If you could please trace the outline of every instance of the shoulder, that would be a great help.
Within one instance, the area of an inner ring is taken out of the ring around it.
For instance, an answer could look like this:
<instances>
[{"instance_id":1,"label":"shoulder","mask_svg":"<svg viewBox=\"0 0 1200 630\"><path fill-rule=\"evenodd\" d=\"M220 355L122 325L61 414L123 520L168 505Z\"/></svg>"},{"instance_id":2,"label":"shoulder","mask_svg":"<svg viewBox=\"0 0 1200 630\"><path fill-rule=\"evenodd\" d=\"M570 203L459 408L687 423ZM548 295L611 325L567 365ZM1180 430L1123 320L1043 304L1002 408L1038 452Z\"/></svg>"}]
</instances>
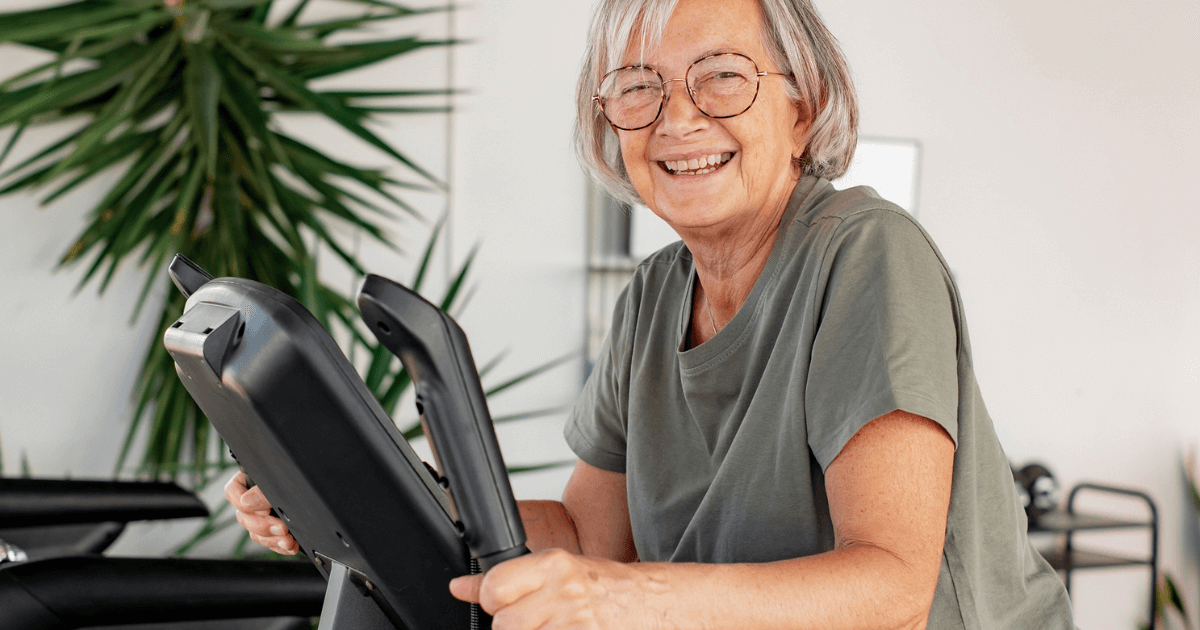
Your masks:
<instances>
[{"instance_id":1,"label":"shoulder","mask_svg":"<svg viewBox=\"0 0 1200 630\"><path fill-rule=\"evenodd\" d=\"M821 184L815 187L795 216L788 230L804 239L814 239L820 243L817 249L823 253L828 263L834 263L839 255L858 253L891 257L895 255L923 257L940 267L947 267L933 240L915 218L898 205L885 199L870 187L862 186L841 190L822 180Z\"/></svg>"},{"instance_id":2,"label":"shoulder","mask_svg":"<svg viewBox=\"0 0 1200 630\"><path fill-rule=\"evenodd\" d=\"M809 227L828 223L833 228L845 223L851 223L857 225L891 225L903 229L906 225L920 229L919 225L911 215L898 205L882 197L872 187L860 186L837 191L830 183L822 180L804 201L804 205L795 216L794 222Z\"/></svg>"},{"instance_id":3,"label":"shoulder","mask_svg":"<svg viewBox=\"0 0 1200 630\"><path fill-rule=\"evenodd\" d=\"M641 304L648 302L656 302L669 294L686 292L694 267L690 252L681 240L668 245L649 256L636 266L627 284L618 300L618 309L637 310Z\"/></svg>"},{"instance_id":4,"label":"shoulder","mask_svg":"<svg viewBox=\"0 0 1200 630\"><path fill-rule=\"evenodd\" d=\"M654 324L668 322L688 293L694 269L691 255L683 242L672 243L652 254L635 266L632 273L613 304L609 326L609 337L614 349L629 347L639 330Z\"/></svg>"},{"instance_id":5,"label":"shoulder","mask_svg":"<svg viewBox=\"0 0 1200 630\"><path fill-rule=\"evenodd\" d=\"M643 283L655 283L668 282L674 279L677 280L678 272L690 270L692 266L692 258L690 252L682 241L676 241L651 254L636 266L633 278Z\"/></svg>"}]
</instances>

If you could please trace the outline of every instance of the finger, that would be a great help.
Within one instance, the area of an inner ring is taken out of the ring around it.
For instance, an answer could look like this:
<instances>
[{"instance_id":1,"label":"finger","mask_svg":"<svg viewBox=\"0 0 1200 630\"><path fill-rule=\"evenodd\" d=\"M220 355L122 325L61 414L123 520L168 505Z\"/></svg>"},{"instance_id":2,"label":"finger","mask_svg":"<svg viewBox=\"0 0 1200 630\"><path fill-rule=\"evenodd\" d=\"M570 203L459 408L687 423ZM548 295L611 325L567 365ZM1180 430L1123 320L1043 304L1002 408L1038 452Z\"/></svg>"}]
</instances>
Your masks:
<instances>
[{"instance_id":1,"label":"finger","mask_svg":"<svg viewBox=\"0 0 1200 630\"><path fill-rule=\"evenodd\" d=\"M582 621L573 618L571 608L564 608L553 589L544 588L533 592L493 612L493 629L518 630L567 627L576 628L595 627L595 623L562 623L566 621Z\"/></svg>"},{"instance_id":2,"label":"finger","mask_svg":"<svg viewBox=\"0 0 1200 630\"><path fill-rule=\"evenodd\" d=\"M245 512L268 513L272 506L267 500L258 486L248 489L246 487L246 474L240 470L228 481L224 489L227 500L237 509Z\"/></svg>"},{"instance_id":3,"label":"finger","mask_svg":"<svg viewBox=\"0 0 1200 630\"><path fill-rule=\"evenodd\" d=\"M282 538L272 550L284 555L295 555L298 551L299 548L297 543L294 538L289 535Z\"/></svg>"},{"instance_id":4,"label":"finger","mask_svg":"<svg viewBox=\"0 0 1200 630\"><path fill-rule=\"evenodd\" d=\"M451 580L449 586L451 594L457 599L471 603L479 603L479 592L484 576L481 574L457 577Z\"/></svg>"},{"instance_id":5,"label":"finger","mask_svg":"<svg viewBox=\"0 0 1200 630\"><path fill-rule=\"evenodd\" d=\"M250 539L254 542L263 546L276 553L284 555L295 555L298 549L298 545L293 538L289 537L281 538L264 538L251 534Z\"/></svg>"},{"instance_id":6,"label":"finger","mask_svg":"<svg viewBox=\"0 0 1200 630\"><path fill-rule=\"evenodd\" d=\"M263 488L255 486L241 494L241 511L250 512L256 512L256 514L270 514L271 508L271 503L263 495ZM238 508L238 504L234 504L235 508Z\"/></svg>"},{"instance_id":7,"label":"finger","mask_svg":"<svg viewBox=\"0 0 1200 630\"><path fill-rule=\"evenodd\" d=\"M514 558L499 564L485 573L478 592L479 604L490 614L513 603L531 593L544 587L547 582L547 577L562 569L560 561L570 562L570 553L558 549L551 549Z\"/></svg>"},{"instance_id":8,"label":"finger","mask_svg":"<svg viewBox=\"0 0 1200 630\"><path fill-rule=\"evenodd\" d=\"M236 515L238 522L250 532L263 537L281 537L287 535L289 532L287 527L281 519L267 514L257 514L244 512L239 510Z\"/></svg>"},{"instance_id":9,"label":"finger","mask_svg":"<svg viewBox=\"0 0 1200 630\"><path fill-rule=\"evenodd\" d=\"M240 497L247 491L244 473L238 470L229 480L224 487L224 494L228 502L236 507L240 507Z\"/></svg>"},{"instance_id":10,"label":"finger","mask_svg":"<svg viewBox=\"0 0 1200 630\"><path fill-rule=\"evenodd\" d=\"M265 517L253 515L238 511L234 517L249 531L251 540L276 552L288 555L294 555L298 550L298 544L292 536L286 533L286 528L278 525L270 525L270 521L277 520L272 517ZM279 535L275 532L284 532Z\"/></svg>"}]
</instances>

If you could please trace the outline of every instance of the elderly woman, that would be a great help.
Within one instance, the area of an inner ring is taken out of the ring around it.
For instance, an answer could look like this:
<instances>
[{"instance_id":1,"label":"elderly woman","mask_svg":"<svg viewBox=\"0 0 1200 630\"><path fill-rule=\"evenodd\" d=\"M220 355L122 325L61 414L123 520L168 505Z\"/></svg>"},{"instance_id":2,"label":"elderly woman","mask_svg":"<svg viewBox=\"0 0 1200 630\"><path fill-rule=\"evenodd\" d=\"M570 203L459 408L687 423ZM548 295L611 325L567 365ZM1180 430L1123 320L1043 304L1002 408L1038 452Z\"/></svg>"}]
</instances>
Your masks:
<instances>
[{"instance_id":1,"label":"elderly woman","mask_svg":"<svg viewBox=\"0 0 1200 630\"><path fill-rule=\"evenodd\" d=\"M1008 466L976 384L962 305L946 264L924 230L904 211L865 188L837 191L827 182L843 173L855 146L857 113L852 85L838 47L807 0L604 0L598 8L579 85L578 147L588 173L619 198L644 202L683 239L642 262L617 306L610 336L565 431L580 459L559 502L521 502L532 554L450 583L455 597L481 603L500 628L1072 628L1069 602L1053 571L1029 544ZM296 547L257 489L247 493L239 475L226 491L255 540L286 552Z\"/></svg>"}]
</instances>

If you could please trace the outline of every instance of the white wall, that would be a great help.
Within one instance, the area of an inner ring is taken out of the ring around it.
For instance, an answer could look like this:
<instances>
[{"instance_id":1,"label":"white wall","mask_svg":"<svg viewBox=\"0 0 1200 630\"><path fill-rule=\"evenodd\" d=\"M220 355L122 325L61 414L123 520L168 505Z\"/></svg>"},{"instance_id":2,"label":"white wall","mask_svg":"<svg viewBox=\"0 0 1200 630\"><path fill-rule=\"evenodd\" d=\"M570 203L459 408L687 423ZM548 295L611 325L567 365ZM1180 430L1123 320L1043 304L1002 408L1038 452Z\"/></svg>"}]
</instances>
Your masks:
<instances>
[{"instance_id":1,"label":"white wall","mask_svg":"<svg viewBox=\"0 0 1200 630\"><path fill-rule=\"evenodd\" d=\"M1200 384L1200 208L1187 186L1200 169L1200 85L1195 77L1200 51L1200 7L1190 0L1096 2L968 0L817 0L833 32L840 38L857 77L866 136L917 138L923 143L920 216L950 262L963 290L982 387L1002 440L1015 463L1042 458L1066 485L1085 479L1144 488L1162 508L1164 566L1184 581L1192 603L1197 601L1196 546L1188 546L1178 466L1181 452L1200 439L1200 423L1190 403ZM570 154L571 97L589 3L512 0L478 3L456 15L458 35L475 41L454 53L457 83L471 90L460 99L452 130L452 245L445 269L478 242L475 295L460 317L480 360L511 348L500 372L511 374L582 346L584 183ZM53 261L78 228L85 193L50 211L38 212L29 198L0 198L0 315L6 360L0 370L0 429L8 474L24 448L38 474L106 475L129 408L126 396L145 330L125 328L131 290L124 279L100 302L89 288L72 300L70 275L50 276ZM1143 569L1081 576L1075 584L1079 626L1090 628L1132 628L1142 616ZM506 455L515 463L567 457L559 416L501 430ZM578 388L580 373L573 365L494 400L494 413L567 403ZM444 127L431 120L392 122L397 138L418 133L413 150L439 173L445 173ZM562 484L561 472L518 479L520 496L554 496ZM367 252L384 272L405 278L404 259ZM444 79L444 69L430 59L430 86ZM435 217L443 201L427 198L422 208Z\"/></svg>"},{"instance_id":2,"label":"white wall","mask_svg":"<svg viewBox=\"0 0 1200 630\"><path fill-rule=\"evenodd\" d=\"M981 385L1001 438L1012 460L1044 459L1067 486L1084 479L1143 488L1157 499L1164 521L1161 550L1167 570L1187 580L1192 608L1196 609L1196 543L1186 563L1179 467L1181 452L1200 439L1200 419L1192 403L1200 387L1200 332L1195 315L1200 304L1200 207L1190 189L1200 168L1200 80L1200 4L1184 0L1144 2L856 0L818 3L850 59L860 91L864 134L919 138L923 146L920 216L951 264L964 294ZM1074 587L1080 627L1130 629L1143 614L1144 569L1082 575Z\"/></svg>"},{"instance_id":3,"label":"white wall","mask_svg":"<svg viewBox=\"0 0 1200 630\"><path fill-rule=\"evenodd\" d=\"M477 361L509 349L505 371L512 374L568 354L573 358L562 367L489 401L494 415L554 406L569 406L582 383L584 317L585 245L584 180L570 150L574 83L589 12L586 2L482 2L458 14L458 35L474 42L457 50L457 82L472 91L462 99L454 131L454 249L459 256L478 243L478 290L460 319L471 338ZM560 436L565 413L545 419L500 427L498 433L510 464L575 459ZM559 498L569 469L516 477L513 487L520 497Z\"/></svg>"}]
</instances>

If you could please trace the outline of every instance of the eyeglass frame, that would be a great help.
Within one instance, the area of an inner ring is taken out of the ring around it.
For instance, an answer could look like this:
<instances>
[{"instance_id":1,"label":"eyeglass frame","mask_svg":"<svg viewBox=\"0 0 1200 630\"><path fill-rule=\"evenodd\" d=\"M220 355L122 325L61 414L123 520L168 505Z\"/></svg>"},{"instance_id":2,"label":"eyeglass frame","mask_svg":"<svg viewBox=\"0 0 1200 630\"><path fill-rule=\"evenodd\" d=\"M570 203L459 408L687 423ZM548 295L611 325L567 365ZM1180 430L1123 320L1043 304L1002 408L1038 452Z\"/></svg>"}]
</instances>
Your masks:
<instances>
[{"instance_id":1,"label":"eyeglass frame","mask_svg":"<svg viewBox=\"0 0 1200 630\"><path fill-rule=\"evenodd\" d=\"M592 97L606 120L615 128L627 131L641 130L652 125L661 117L663 106L666 102L668 91L666 87L666 83L679 81L684 83L685 90L694 106L706 117L716 119L726 119L738 116L749 110L756 101L762 76L774 75L794 78L794 73L787 73L759 71L756 61L747 55L736 52L721 52L704 56L692 62L687 69L683 78L664 80L659 72L653 67L642 65L632 65L616 68L604 74L599 82L602 86L609 75L624 70L635 69L648 70L654 73L660 79L660 89L662 93L657 112L651 121L645 125L633 128L627 128L621 127L608 118L598 90ZM718 116L711 115L704 111L695 100L695 93L688 84L688 76L691 70L696 65L708 59L727 55L732 55L741 57L749 61L755 69L754 75L756 79L755 92L749 104L741 111L733 114Z\"/></svg>"}]
</instances>

